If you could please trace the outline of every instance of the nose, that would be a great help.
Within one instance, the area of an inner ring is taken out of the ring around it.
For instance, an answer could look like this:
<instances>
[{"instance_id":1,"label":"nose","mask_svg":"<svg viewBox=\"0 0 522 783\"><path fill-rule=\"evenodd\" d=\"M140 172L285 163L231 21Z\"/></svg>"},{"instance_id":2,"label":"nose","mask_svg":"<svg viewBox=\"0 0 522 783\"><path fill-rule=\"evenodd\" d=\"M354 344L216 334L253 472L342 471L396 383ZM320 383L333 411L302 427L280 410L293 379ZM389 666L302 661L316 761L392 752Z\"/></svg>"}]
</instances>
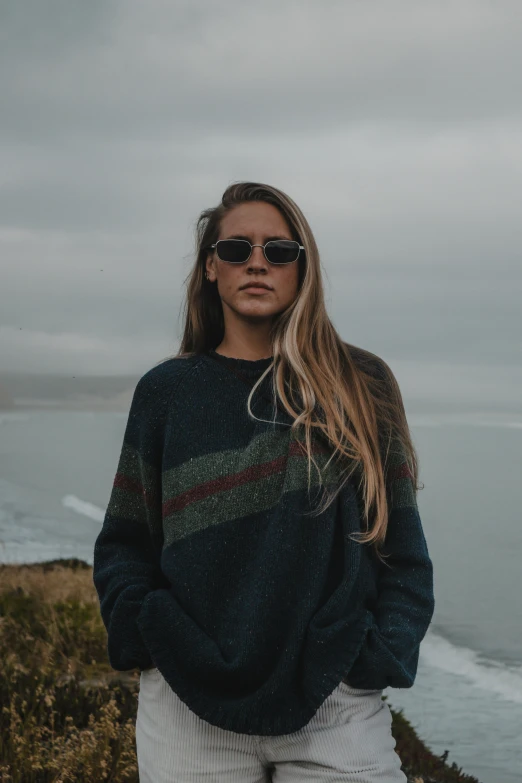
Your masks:
<instances>
[{"instance_id":1,"label":"nose","mask_svg":"<svg viewBox=\"0 0 522 783\"><path fill-rule=\"evenodd\" d=\"M264 251L262 245L253 245L252 252L248 262L248 266L266 267L268 264L264 255Z\"/></svg>"}]
</instances>

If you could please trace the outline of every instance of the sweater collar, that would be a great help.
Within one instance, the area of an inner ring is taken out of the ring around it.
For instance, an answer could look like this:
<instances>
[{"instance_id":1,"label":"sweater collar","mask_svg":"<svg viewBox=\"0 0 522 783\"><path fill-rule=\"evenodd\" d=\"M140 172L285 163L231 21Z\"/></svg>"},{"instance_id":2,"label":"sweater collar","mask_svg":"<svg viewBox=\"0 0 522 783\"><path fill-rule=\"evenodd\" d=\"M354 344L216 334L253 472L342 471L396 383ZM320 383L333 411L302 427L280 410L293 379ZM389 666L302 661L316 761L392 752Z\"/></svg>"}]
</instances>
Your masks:
<instances>
[{"instance_id":1,"label":"sweater collar","mask_svg":"<svg viewBox=\"0 0 522 783\"><path fill-rule=\"evenodd\" d=\"M224 356L211 348L206 351L208 356L224 365L234 372L234 371L252 378L260 376L270 365L273 361L273 357L269 357L256 360L248 360L239 358Z\"/></svg>"}]
</instances>

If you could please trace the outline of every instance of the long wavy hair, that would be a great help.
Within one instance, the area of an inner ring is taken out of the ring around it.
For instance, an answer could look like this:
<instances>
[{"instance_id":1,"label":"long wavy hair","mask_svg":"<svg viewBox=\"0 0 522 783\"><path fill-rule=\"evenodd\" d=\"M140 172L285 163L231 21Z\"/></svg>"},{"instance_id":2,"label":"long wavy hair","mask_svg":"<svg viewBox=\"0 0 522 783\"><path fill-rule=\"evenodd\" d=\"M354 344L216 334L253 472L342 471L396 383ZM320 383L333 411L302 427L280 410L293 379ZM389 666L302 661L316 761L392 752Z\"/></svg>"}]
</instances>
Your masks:
<instances>
[{"instance_id":1,"label":"long wavy hair","mask_svg":"<svg viewBox=\"0 0 522 783\"><path fill-rule=\"evenodd\" d=\"M276 207L287 221L292 235L304 248L298 259L299 271L298 293L288 308L274 317L271 329L272 362L253 387L247 401L248 412L252 418L251 401L257 388L272 369L273 396L293 420L291 428L304 434L304 446L308 459L308 487L313 463L321 478L321 471L314 458L312 444L316 436L326 441L332 453L325 467L334 459L338 479L317 513L324 511L351 477L358 477L357 489L362 502L364 532L354 534L362 544L371 544L378 558L384 562L381 551L386 535L391 496L388 490L388 480L392 478L391 463L406 465L415 490L419 489L417 453L410 434L400 389L390 367L375 354L344 342L338 334L326 312L319 251L309 224L303 213L293 200L281 190L266 184L250 182L238 182L227 186L219 205L202 211L195 226L195 262L185 281L187 293L183 308L184 330L177 357L199 354L220 344L224 337L224 320L221 300L215 283L208 281L205 276L208 247L219 239L221 221L228 212L238 205L247 202L264 201ZM388 459L394 453L395 461Z\"/></svg>"}]
</instances>

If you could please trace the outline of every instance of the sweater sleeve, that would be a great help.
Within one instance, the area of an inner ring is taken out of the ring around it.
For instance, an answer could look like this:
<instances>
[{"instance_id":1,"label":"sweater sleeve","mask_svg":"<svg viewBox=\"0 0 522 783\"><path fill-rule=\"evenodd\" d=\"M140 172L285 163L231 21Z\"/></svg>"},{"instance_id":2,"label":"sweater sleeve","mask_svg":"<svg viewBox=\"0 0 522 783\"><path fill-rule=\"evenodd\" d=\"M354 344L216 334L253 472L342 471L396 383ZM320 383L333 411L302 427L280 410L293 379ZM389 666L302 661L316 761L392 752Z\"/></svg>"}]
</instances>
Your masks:
<instances>
[{"instance_id":1,"label":"sweater sleeve","mask_svg":"<svg viewBox=\"0 0 522 783\"><path fill-rule=\"evenodd\" d=\"M433 569L416 501L416 491L410 470L400 445L396 440L389 457L388 480L389 513L387 530L383 551L388 557L385 565L379 563L377 587L377 603L372 613L369 609L367 634L360 653L348 675L349 682L356 688L411 688L416 676L420 645L428 629L434 610Z\"/></svg>"},{"instance_id":2,"label":"sweater sleeve","mask_svg":"<svg viewBox=\"0 0 522 783\"><path fill-rule=\"evenodd\" d=\"M119 671L150 668L153 663L135 622L144 598L150 591L167 585L160 567L161 541L161 461L164 425L164 410L155 383L152 369L139 380L134 392L112 489L102 528L95 542L93 564L93 580L99 597L101 614L108 636L108 655L111 666Z\"/></svg>"}]
</instances>

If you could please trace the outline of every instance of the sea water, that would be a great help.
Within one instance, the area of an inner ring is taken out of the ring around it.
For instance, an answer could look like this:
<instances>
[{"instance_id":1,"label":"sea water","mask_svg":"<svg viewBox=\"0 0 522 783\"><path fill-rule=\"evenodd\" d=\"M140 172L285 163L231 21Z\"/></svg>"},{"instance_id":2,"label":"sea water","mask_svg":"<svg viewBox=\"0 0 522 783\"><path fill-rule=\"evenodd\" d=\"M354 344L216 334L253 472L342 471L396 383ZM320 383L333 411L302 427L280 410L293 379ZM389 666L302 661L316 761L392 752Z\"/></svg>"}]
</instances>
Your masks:
<instances>
[{"instance_id":1,"label":"sea water","mask_svg":"<svg viewBox=\"0 0 522 783\"><path fill-rule=\"evenodd\" d=\"M420 464L419 508L434 569L436 607L431 626L422 644L417 678L412 689L386 689L390 707L402 710L429 748L439 756L448 749L448 763L454 762L484 783L522 783L522 616L520 590L522 547L522 416L503 413L427 413L407 415ZM5 562L34 562L63 557L78 557L92 564L93 545L102 523L118 461L126 420L126 413L39 411L0 413L0 561Z\"/></svg>"}]
</instances>

